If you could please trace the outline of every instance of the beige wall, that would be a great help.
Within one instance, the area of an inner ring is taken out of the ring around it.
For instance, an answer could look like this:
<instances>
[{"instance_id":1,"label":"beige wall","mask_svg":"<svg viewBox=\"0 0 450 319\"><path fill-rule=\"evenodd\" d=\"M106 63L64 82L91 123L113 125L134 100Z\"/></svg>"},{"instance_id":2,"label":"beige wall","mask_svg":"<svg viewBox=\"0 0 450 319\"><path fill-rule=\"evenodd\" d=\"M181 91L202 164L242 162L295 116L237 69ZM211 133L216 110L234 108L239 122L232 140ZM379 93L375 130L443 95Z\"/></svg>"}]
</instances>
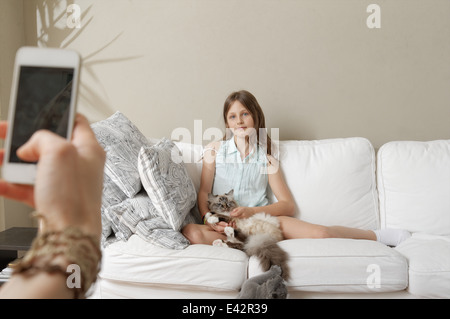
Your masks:
<instances>
[{"instance_id":1,"label":"beige wall","mask_svg":"<svg viewBox=\"0 0 450 319\"><path fill-rule=\"evenodd\" d=\"M279 139L317 139L354 136L366 136L378 149L383 143L393 140L417 140L450 139L450 1L444 0L308 0L66 0L59 1L23 0L25 43L34 45L72 48L78 50L84 58L79 109L93 121L104 119L117 110L123 111L148 137L170 136L176 127L185 127L194 134L194 120L202 120L202 132L210 127L222 127L221 110L226 97L232 90L247 89L254 93L265 111L268 126L279 128ZM381 29L369 29L365 21L371 13L365 11L372 2L381 7ZM72 2L80 6L82 16L80 29L68 27L66 9ZM1 0L1 14L11 19L17 14L20 22L20 5L7 5L17 0ZM16 46L10 37L8 46L2 45L2 57L5 50L10 54ZM2 87L10 76L7 72L1 74ZM1 25L14 26L18 22L8 20ZM4 116L5 89L2 88L2 106Z\"/></svg>"},{"instance_id":2,"label":"beige wall","mask_svg":"<svg viewBox=\"0 0 450 319\"><path fill-rule=\"evenodd\" d=\"M222 126L221 109L226 96L233 90L245 88L254 93L265 111L268 126L280 128L280 139L316 139L353 136L365 136L377 147L388 141L408 139L423 140L450 138L450 40L450 0L369 1L359 0L144 0L78 0L60 1L54 17L60 16L55 28L47 33L39 45L66 46L78 50L85 59L79 108L93 121L100 120L119 110L129 116L148 137L170 136L175 127L186 127L193 132L194 120L201 119L203 128ZM81 29L67 29L67 15L64 11L71 2L80 5L82 15ZM381 29L369 29L366 24L367 6L375 2L381 7ZM41 1L26 1L26 10L33 11Z\"/></svg>"}]
</instances>

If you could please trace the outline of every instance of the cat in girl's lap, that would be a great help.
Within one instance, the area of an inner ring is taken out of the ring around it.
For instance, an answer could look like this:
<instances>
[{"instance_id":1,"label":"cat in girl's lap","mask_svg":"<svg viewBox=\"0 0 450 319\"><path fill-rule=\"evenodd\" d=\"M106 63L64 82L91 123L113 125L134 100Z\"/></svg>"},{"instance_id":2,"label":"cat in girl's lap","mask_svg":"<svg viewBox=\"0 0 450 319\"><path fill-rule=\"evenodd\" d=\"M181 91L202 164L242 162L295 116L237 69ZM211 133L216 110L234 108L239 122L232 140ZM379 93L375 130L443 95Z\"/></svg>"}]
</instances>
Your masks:
<instances>
[{"instance_id":1,"label":"cat in girl's lap","mask_svg":"<svg viewBox=\"0 0 450 319\"><path fill-rule=\"evenodd\" d=\"M277 243L283 239L282 233L278 219L275 217L265 213L258 213L248 218L235 218L231 217L230 212L239 205L233 198L233 190L223 195L218 195L208 194L208 205L210 212L206 214L205 218L207 222L213 225L221 221L234 225L234 227L227 226L224 231L227 238L225 242L220 239L214 240L213 246L226 246L244 251L247 255L259 257L263 271L268 271L272 265L279 265L282 271L282 276L286 281L289 277L289 269L287 264L288 256L286 252L280 248Z\"/></svg>"}]
</instances>

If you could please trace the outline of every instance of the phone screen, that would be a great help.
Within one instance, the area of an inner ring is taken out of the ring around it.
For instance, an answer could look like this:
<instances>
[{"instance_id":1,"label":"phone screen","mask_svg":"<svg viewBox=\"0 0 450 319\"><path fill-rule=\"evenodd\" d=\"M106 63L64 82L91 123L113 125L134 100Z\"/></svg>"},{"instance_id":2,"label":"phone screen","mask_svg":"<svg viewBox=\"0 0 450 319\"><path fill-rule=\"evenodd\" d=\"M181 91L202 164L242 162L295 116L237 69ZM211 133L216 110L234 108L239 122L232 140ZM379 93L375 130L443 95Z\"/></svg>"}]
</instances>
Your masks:
<instances>
[{"instance_id":1,"label":"phone screen","mask_svg":"<svg viewBox=\"0 0 450 319\"><path fill-rule=\"evenodd\" d=\"M70 68L37 67L29 66L21 66L20 71L16 102L16 106L13 123L13 128L9 161L13 163L26 163L17 157L16 152L18 148L27 142L34 132L40 129L44 129L49 130L66 138L67 134L70 109L71 95L75 70Z\"/></svg>"}]
</instances>

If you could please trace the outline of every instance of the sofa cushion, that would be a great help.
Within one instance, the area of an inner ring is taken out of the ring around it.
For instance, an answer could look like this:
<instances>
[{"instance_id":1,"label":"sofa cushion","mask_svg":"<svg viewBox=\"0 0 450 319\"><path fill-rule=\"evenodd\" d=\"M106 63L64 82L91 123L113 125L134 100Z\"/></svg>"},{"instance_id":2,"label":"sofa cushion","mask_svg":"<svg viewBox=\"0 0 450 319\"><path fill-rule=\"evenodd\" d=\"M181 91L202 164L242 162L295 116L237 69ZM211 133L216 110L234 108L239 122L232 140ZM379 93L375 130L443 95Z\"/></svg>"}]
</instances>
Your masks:
<instances>
[{"instance_id":1,"label":"sofa cushion","mask_svg":"<svg viewBox=\"0 0 450 319\"><path fill-rule=\"evenodd\" d=\"M287 282L289 290L308 291L353 293L362 292L386 292L402 290L406 288L408 283L408 267L406 259L399 252L376 241L344 239L296 239L279 242L280 247L289 253L289 266L291 270L291 279ZM251 256L249 263L249 278L262 273L258 259Z\"/></svg>"},{"instance_id":2,"label":"sofa cushion","mask_svg":"<svg viewBox=\"0 0 450 319\"><path fill-rule=\"evenodd\" d=\"M91 126L96 136L99 143L106 151L105 174L119 187L121 191L129 197L136 195L141 189L141 183L137 167L137 158L141 147L145 145L150 146L151 144L133 123L124 115L118 111L108 118L104 120L94 123Z\"/></svg>"},{"instance_id":3,"label":"sofa cushion","mask_svg":"<svg viewBox=\"0 0 450 319\"><path fill-rule=\"evenodd\" d=\"M127 198L127 195L107 176L109 175L104 174L104 178L102 196L101 214L102 224L102 235L101 239L103 244L105 243L107 238L114 232L112 222L109 218L106 213L106 209L113 205L118 204Z\"/></svg>"},{"instance_id":4,"label":"sofa cushion","mask_svg":"<svg viewBox=\"0 0 450 319\"><path fill-rule=\"evenodd\" d=\"M117 242L108 246L103 250L102 269L99 277L106 279L136 283L159 285L167 285L175 287L185 287L218 290L239 290L247 275L248 256L241 251L234 249L204 245L192 245L183 250L177 250L165 249L148 243L136 235L132 235L127 242Z\"/></svg>"},{"instance_id":5,"label":"sofa cushion","mask_svg":"<svg viewBox=\"0 0 450 319\"><path fill-rule=\"evenodd\" d=\"M375 154L372 144L365 138L345 138L310 141L281 141L279 145L279 153L280 165L287 184L293 195L296 205L295 216L305 221L325 225L339 225L364 229L377 229L379 224L378 215L378 199L375 176Z\"/></svg>"},{"instance_id":6,"label":"sofa cushion","mask_svg":"<svg viewBox=\"0 0 450 319\"><path fill-rule=\"evenodd\" d=\"M136 234L147 241L161 247L173 249L185 249L190 243L180 232L173 230L156 210L153 204L145 191L142 191L132 198L128 198L117 204L109 207L105 210L105 214L111 222L115 235L116 239L127 240L132 234Z\"/></svg>"},{"instance_id":7,"label":"sofa cushion","mask_svg":"<svg viewBox=\"0 0 450 319\"><path fill-rule=\"evenodd\" d=\"M402 228L414 232L422 232L430 234L448 236L450 233L450 139L426 142L412 142L408 141L390 142L382 146L379 150L378 155L377 172L380 202L381 227Z\"/></svg>"},{"instance_id":8,"label":"sofa cushion","mask_svg":"<svg viewBox=\"0 0 450 319\"><path fill-rule=\"evenodd\" d=\"M139 153L138 162L138 171L143 185L155 208L168 224L176 231L180 230L186 217L190 211L196 204L197 194L194 186L181 159L181 154L175 143L168 139L164 138L154 146L148 147L142 147Z\"/></svg>"},{"instance_id":9,"label":"sofa cushion","mask_svg":"<svg viewBox=\"0 0 450 319\"><path fill-rule=\"evenodd\" d=\"M398 251L408 259L409 265L409 284L408 291L412 294L422 297L433 298L450 298L450 237L424 235L426 234L415 233L412 237L405 241L395 248Z\"/></svg>"}]
</instances>

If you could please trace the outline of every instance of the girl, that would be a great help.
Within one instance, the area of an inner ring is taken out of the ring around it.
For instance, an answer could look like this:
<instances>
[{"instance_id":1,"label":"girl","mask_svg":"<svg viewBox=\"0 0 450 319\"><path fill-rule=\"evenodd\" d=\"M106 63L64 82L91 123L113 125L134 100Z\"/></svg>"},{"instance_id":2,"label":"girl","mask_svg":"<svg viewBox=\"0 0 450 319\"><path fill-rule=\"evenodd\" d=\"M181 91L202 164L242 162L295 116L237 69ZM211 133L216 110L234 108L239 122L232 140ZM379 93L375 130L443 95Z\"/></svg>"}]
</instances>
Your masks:
<instances>
[{"instance_id":1,"label":"girl","mask_svg":"<svg viewBox=\"0 0 450 319\"><path fill-rule=\"evenodd\" d=\"M200 187L198 195L198 207L202 217L209 211L207 202L208 193L223 194L234 188L234 197L240 206L234 209L230 215L236 218L247 218L259 212L264 212L278 217L283 234L285 239L304 238L349 238L356 239L377 240L387 245L395 246L410 236L409 232L397 229L365 230L340 226L323 226L302 221L294 217L294 201L281 173L278 162L271 154L271 142L266 131L264 114L257 100L250 92L243 90L229 94L224 104L223 116L227 132L223 140L214 142L207 146L204 153ZM212 226L205 221L203 225L189 224L183 228L182 233L193 244L210 244L217 239L225 240L226 236L223 232L228 223L222 222ZM276 203L270 204L267 195L268 185L277 199Z\"/></svg>"}]
</instances>

